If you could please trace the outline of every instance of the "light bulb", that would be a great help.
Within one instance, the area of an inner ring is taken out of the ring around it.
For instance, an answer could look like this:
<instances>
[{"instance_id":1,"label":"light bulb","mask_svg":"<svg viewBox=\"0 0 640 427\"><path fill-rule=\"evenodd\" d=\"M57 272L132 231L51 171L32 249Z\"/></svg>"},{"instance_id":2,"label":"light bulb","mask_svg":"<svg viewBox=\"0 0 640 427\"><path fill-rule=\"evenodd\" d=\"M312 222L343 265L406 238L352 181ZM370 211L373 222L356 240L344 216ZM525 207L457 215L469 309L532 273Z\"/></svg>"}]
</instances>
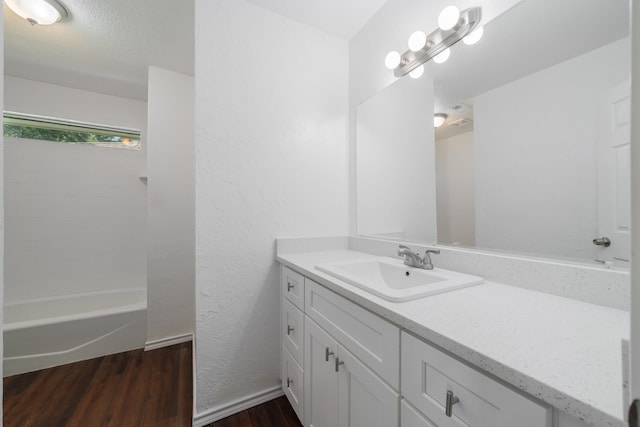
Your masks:
<instances>
[{"instance_id":1,"label":"light bulb","mask_svg":"<svg viewBox=\"0 0 640 427\"><path fill-rule=\"evenodd\" d=\"M467 45L473 45L479 41L482 37L484 32L483 27L479 27L476 29L468 35L463 38L463 42Z\"/></svg>"},{"instance_id":2,"label":"light bulb","mask_svg":"<svg viewBox=\"0 0 640 427\"><path fill-rule=\"evenodd\" d=\"M450 56L450 48L447 48L434 57L433 56L433 61L436 63L440 64L445 62L446 61L447 61Z\"/></svg>"},{"instance_id":3,"label":"light bulb","mask_svg":"<svg viewBox=\"0 0 640 427\"><path fill-rule=\"evenodd\" d=\"M420 66L411 71L409 74L412 78L417 79L421 77L423 75L424 71L424 67L425 66L421 65Z\"/></svg>"},{"instance_id":4,"label":"light bulb","mask_svg":"<svg viewBox=\"0 0 640 427\"><path fill-rule=\"evenodd\" d=\"M434 115L434 126L435 128L439 127L444 123L448 116L445 114L441 113L437 113L435 114Z\"/></svg>"},{"instance_id":5,"label":"light bulb","mask_svg":"<svg viewBox=\"0 0 640 427\"><path fill-rule=\"evenodd\" d=\"M441 12L438 17L438 25L440 29L444 31L452 29L457 23L460 17L460 13L459 9L455 6L446 6Z\"/></svg>"},{"instance_id":6,"label":"light bulb","mask_svg":"<svg viewBox=\"0 0 640 427\"><path fill-rule=\"evenodd\" d=\"M385 64L388 69L392 70L396 68L401 62L401 56L398 52L394 51L391 51L386 55L385 60Z\"/></svg>"},{"instance_id":7,"label":"light bulb","mask_svg":"<svg viewBox=\"0 0 640 427\"><path fill-rule=\"evenodd\" d=\"M427 37L425 33L421 31L416 31L408 38L408 46L411 51L416 52L420 51L426 44L427 40Z\"/></svg>"},{"instance_id":8,"label":"light bulb","mask_svg":"<svg viewBox=\"0 0 640 427\"><path fill-rule=\"evenodd\" d=\"M67 16L67 13L63 6L54 0L4 0L10 9L24 19L33 24L49 25L61 20L62 18Z\"/></svg>"}]
</instances>

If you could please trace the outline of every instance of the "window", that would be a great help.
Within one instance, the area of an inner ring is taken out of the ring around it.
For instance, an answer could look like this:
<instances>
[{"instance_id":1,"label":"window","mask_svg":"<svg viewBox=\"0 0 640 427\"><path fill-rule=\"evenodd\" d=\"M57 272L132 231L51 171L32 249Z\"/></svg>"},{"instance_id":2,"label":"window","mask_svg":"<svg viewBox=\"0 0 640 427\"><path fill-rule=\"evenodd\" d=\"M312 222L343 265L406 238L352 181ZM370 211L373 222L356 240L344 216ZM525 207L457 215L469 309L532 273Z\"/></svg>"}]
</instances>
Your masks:
<instances>
[{"instance_id":1,"label":"window","mask_svg":"<svg viewBox=\"0 0 640 427\"><path fill-rule=\"evenodd\" d=\"M11 112L5 112L3 116L3 136L8 137L51 141L65 143L88 144L104 147L141 150L140 130L118 128L48 117Z\"/></svg>"}]
</instances>

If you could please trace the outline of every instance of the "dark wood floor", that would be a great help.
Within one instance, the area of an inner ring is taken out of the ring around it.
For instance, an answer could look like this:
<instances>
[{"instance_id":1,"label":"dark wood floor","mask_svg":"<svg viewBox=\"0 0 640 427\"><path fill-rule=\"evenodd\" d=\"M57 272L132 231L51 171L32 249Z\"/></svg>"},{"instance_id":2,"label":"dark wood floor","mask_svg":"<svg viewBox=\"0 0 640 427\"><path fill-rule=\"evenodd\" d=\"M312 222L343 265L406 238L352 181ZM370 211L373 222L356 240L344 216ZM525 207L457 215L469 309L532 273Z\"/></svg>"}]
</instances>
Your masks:
<instances>
[{"instance_id":1,"label":"dark wood floor","mask_svg":"<svg viewBox=\"0 0 640 427\"><path fill-rule=\"evenodd\" d=\"M206 427L302 427L293 409L285 396L279 398L252 408L211 424Z\"/></svg>"},{"instance_id":2,"label":"dark wood floor","mask_svg":"<svg viewBox=\"0 0 640 427\"><path fill-rule=\"evenodd\" d=\"M5 427L87 427L118 426L170 427L192 426L192 361L191 342L150 351L137 350L98 358L5 378L3 382L4 388L3 414Z\"/></svg>"}]
</instances>

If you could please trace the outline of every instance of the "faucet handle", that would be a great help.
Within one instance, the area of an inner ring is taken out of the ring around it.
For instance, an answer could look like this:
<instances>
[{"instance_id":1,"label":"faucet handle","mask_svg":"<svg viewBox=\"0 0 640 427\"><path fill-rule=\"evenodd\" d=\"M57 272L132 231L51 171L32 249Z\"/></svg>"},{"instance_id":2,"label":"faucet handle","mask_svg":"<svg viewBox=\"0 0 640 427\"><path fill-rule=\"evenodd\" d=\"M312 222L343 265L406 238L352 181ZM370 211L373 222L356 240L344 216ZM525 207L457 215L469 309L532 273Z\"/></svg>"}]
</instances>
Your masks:
<instances>
[{"instance_id":1,"label":"faucet handle","mask_svg":"<svg viewBox=\"0 0 640 427\"><path fill-rule=\"evenodd\" d=\"M436 254L440 254L440 249L427 249L425 253L427 254L431 253Z\"/></svg>"},{"instance_id":2,"label":"faucet handle","mask_svg":"<svg viewBox=\"0 0 640 427\"><path fill-rule=\"evenodd\" d=\"M399 249L406 249L410 250L411 249L407 246L400 244L399 247Z\"/></svg>"}]
</instances>

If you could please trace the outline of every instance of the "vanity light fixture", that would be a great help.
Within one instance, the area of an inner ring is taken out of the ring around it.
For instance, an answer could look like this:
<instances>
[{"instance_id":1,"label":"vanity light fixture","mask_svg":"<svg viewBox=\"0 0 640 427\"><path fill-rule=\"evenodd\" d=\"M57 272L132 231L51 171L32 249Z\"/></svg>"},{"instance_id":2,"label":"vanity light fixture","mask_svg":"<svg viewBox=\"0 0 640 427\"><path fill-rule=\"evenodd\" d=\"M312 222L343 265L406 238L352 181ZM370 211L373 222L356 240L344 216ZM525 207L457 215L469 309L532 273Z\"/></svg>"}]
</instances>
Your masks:
<instances>
[{"instance_id":1,"label":"vanity light fixture","mask_svg":"<svg viewBox=\"0 0 640 427\"><path fill-rule=\"evenodd\" d=\"M448 115L443 113L437 113L435 114L434 115L434 127L437 128L443 125L445 121L448 117Z\"/></svg>"},{"instance_id":2,"label":"vanity light fixture","mask_svg":"<svg viewBox=\"0 0 640 427\"><path fill-rule=\"evenodd\" d=\"M51 25L69 16L64 6L56 0L4 0L8 7L15 13L33 25L37 24L42 25Z\"/></svg>"},{"instance_id":3,"label":"vanity light fixture","mask_svg":"<svg viewBox=\"0 0 640 427\"><path fill-rule=\"evenodd\" d=\"M395 77L401 77L409 74L416 79L423 74L423 64L432 59L437 63L445 62L449 58L450 52L449 48L462 39L466 39L465 44L472 45L482 38L482 27L477 27L481 19L481 7L474 7L460 11L456 6L447 6L440 14L438 18L438 28L428 35L421 31L416 31L409 36L408 45L409 49L402 54L394 51L388 53L385 59L385 64L389 69L394 70Z\"/></svg>"}]
</instances>

